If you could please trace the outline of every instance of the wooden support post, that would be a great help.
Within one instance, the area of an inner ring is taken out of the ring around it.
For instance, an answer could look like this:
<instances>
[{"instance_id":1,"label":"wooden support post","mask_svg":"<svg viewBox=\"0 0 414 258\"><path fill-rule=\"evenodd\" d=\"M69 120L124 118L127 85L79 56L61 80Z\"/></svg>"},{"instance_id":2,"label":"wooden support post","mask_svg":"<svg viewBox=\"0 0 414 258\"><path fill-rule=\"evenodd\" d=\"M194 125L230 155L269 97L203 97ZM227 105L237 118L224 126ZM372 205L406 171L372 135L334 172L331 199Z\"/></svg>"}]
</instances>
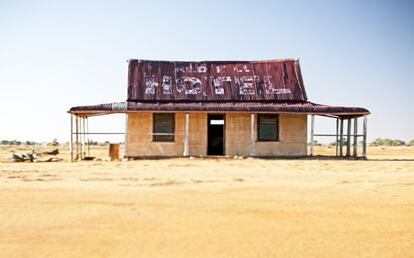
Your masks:
<instances>
[{"instance_id":1,"label":"wooden support post","mask_svg":"<svg viewBox=\"0 0 414 258\"><path fill-rule=\"evenodd\" d=\"M79 117L79 130L80 146L80 151L79 155L81 160L83 159L83 152L84 148L83 141L84 134L83 133L83 117Z\"/></svg>"},{"instance_id":2,"label":"wooden support post","mask_svg":"<svg viewBox=\"0 0 414 258\"><path fill-rule=\"evenodd\" d=\"M124 147L124 157L127 158L128 158L128 114L125 114L126 118L125 119L125 130Z\"/></svg>"},{"instance_id":3,"label":"wooden support post","mask_svg":"<svg viewBox=\"0 0 414 258\"><path fill-rule=\"evenodd\" d=\"M348 157L350 157L351 153L350 155L351 139L351 118L348 118L347 121L347 138L346 155Z\"/></svg>"},{"instance_id":4,"label":"wooden support post","mask_svg":"<svg viewBox=\"0 0 414 258\"><path fill-rule=\"evenodd\" d=\"M310 147L310 156L313 156L314 154L314 125L315 115L311 115L311 130Z\"/></svg>"},{"instance_id":5,"label":"wooden support post","mask_svg":"<svg viewBox=\"0 0 414 258\"><path fill-rule=\"evenodd\" d=\"M250 156L255 156L255 115L253 112L250 116Z\"/></svg>"},{"instance_id":6,"label":"wooden support post","mask_svg":"<svg viewBox=\"0 0 414 258\"><path fill-rule=\"evenodd\" d=\"M71 161L72 163L74 159L73 146L73 116L71 113L70 118L70 147L69 145L70 149Z\"/></svg>"},{"instance_id":7,"label":"wooden support post","mask_svg":"<svg viewBox=\"0 0 414 258\"><path fill-rule=\"evenodd\" d=\"M354 119L354 128L353 145L353 157L357 158L355 157L359 156L357 154L357 139L358 127L357 122L358 124L358 119L356 116Z\"/></svg>"},{"instance_id":8,"label":"wooden support post","mask_svg":"<svg viewBox=\"0 0 414 258\"><path fill-rule=\"evenodd\" d=\"M185 127L184 144L184 149L183 156L189 156L189 148L188 144L189 138L189 113L186 113L185 116Z\"/></svg>"},{"instance_id":9,"label":"wooden support post","mask_svg":"<svg viewBox=\"0 0 414 258\"><path fill-rule=\"evenodd\" d=\"M82 123L83 135L82 157L84 159L86 155L86 135L87 137L86 132L86 117L83 117L82 119L83 125Z\"/></svg>"},{"instance_id":10,"label":"wooden support post","mask_svg":"<svg viewBox=\"0 0 414 258\"><path fill-rule=\"evenodd\" d=\"M343 123L343 119L341 116L340 121L340 132L339 147L339 156L341 156L342 158L343 154L343 127L344 121Z\"/></svg>"},{"instance_id":11,"label":"wooden support post","mask_svg":"<svg viewBox=\"0 0 414 258\"><path fill-rule=\"evenodd\" d=\"M75 116L75 140L76 150L76 154L75 159L78 160L79 158L79 133L78 135L79 129L79 120L78 116Z\"/></svg>"},{"instance_id":12,"label":"wooden support post","mask_svg":"<svg viewBox=\"0 0 414 258\"><path fill-rule=\"evenodd\" d=\"M89 119L87 116L86 121L86 128L87 144L87 152L89 158L90 156L90 146L89 131Z\"/></svg>"},{"instance_id":13,"label":"wooden support post","mask_svg":"<svg viewBox=\"0 0 414 258\"><path fill-rule=\"evenodd\" d=\"M366 149L367 143L367 115L364 115L363 120L363 140L362 153L362 157L365 158L367 157L367 152L366 154L367 147Z\"/></svg>"},{"instance_id":14,"label":"wooden support post","mask_svg":"<svg viewBox=\"0 0 414 258\"><path fill-rule=\"evenodd\" d=\"M336 156L338 156L338 150L339 152L338 147L339 147L338 144L338 136L339 130L338 132L339 128L339 120L337 117L336 122L336 133L335 142Z\"/></svg>"}]
</instances>

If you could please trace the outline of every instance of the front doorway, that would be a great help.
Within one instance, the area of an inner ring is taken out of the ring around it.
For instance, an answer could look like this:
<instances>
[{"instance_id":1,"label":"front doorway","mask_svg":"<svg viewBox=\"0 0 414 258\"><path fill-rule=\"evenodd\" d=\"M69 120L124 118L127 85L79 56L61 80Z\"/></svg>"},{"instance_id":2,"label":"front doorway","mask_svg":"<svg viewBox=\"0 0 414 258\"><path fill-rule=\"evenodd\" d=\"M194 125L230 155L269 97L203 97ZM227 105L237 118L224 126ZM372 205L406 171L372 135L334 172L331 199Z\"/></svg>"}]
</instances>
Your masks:
<instances>
[{"instance_id":1,"label":"front doorway","mask_svg":"<svg viewBox=\"0 0 414 258\"><path fill-rule=\"evenodd\" d=\"M225 119L224 115L209 114L208 117L208 138L207 155L224 155L224 148L225 140L224 142L225 123Z\"/></svg>"}]
</instances>

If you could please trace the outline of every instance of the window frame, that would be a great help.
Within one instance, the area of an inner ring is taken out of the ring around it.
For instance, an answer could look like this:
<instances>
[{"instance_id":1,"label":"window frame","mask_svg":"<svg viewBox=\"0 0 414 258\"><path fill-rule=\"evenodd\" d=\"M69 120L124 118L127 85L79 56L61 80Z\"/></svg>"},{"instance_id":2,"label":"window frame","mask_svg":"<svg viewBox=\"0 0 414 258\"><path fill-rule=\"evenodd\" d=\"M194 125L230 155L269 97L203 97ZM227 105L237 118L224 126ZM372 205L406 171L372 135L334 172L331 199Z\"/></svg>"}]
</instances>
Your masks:
<instances>
[{"instance_id":1,"label":"window frame","mask_svg":"<svg viewBox=\"0 0 414 258\"><path fill-rule=\"evenodd\" d=\"M175 117L175 113L153 113L152 116L152 142L175 142L175 121L176 121ZM156 127L156 116L159 115L171 115L172 117L172 134L171 132L172 139L167 139L163 140L157 139L157 136L161 136L156 132L157 125Z\"/></svg>"},{"instance_id":2,"label":"window frame","mask_svg":"<svg viewBox=\"0 0 414 258\"><path fill-rule=\"evenodd\" d=\"M280 118L279 114L257 114L257 140L255 141L262 142L279 142L280 140ZM276 120L276 138L274 139L264 139L260 137L261 135L260 136L261 119L263 119L263 117L268 117L275 118Z\"/></svg>"}]
</instances>

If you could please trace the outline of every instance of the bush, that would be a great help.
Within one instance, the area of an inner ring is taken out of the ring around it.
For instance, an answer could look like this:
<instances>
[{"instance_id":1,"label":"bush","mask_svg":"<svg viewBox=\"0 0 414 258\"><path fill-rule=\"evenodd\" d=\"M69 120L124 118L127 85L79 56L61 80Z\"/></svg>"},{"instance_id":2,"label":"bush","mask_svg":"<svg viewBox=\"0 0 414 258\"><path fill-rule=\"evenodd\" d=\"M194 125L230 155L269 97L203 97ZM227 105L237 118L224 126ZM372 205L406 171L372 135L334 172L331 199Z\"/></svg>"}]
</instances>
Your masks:
<instances>
[{"instance_id":1,"label":"bush","mask_svg":"<svg viewBox=\"0 0 414 258\"><path fill-rule=\"evenodd\" d=\"M8 140L2 140L1 143L3 145L21 145L22 143L22 142L15 140L10 141Z\"/></svg>"},{"instance_id":2,"label":"bush","mask_svg":"<svg viewBox=\"0 0 414 258\"><path fill-rule=\"evenodd\" d=\"M384 138L386 139L381 138L377 138L369 145L372 146L401 146L405 145L405 142L401 140L396 139L392 139Z\"/></svg>"},{"instance_id":3,"label":"bush","mask_svg":"<svg viewBox=\"0 0 414 258\"><path fill-rule=\"evenodd\" d=\"M410 140L408 144L410 146L414 146L414 139L412 140Z\"/></svg>"},{"instance_id":4,"label":"bush","mask_svg":"<svg viewBox=\"0 0 414 258\"><path fill-rule=\"evenodd\" d=\"M314 146L321 146L323 145L316 140L312 141L314 142ZM311 145L311 142L309 142L308 145Z\"/></svg>"},{"instance_id":5,"label":"bush","mask_svg":"<svg viewBox=\"0 0 414 258\"><path fill-rule=\"evenodd\" d=\"M58 143L57 139L53 139L53 141L48 143L47 145L50 146L59 146L59 141Z\"/></svg>"}]
</instances>

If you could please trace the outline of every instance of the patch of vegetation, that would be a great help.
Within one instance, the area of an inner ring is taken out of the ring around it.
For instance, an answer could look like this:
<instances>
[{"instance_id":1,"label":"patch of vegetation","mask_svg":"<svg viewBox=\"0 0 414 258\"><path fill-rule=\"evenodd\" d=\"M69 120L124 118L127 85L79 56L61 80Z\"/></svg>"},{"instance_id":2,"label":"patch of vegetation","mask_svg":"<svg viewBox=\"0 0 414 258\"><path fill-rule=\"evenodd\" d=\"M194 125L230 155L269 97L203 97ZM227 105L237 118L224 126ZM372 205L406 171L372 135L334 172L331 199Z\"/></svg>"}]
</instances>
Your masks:
<instances>
[{"instance_id":1,"label":"patch of vegetation","mask_svg":"<svg viewBox=\"0 0 414 258\"><path fill-rule=\"evenodd\" d=\"M59 146L59 143L57 139L53 139L53 141L48 143L47 145L50 146Z\"/></svg>"},{"instance_id":2,"label":"patch of vegetation","mask_svg":"<svg viewBox=\"0 0 414 258\"><path fill-rule=\"evenodd\" d=\"M413 139L409 141L408 145L410 146L414 146L414 139Z\"/></svg>"},{"instance_id":3,"label":"patch of vegetation","mask_svg":"<svg viewBox=\"0 0 414 258\"><path fill-rule=\"evenodd\" d=\"M401 140L397 139L381 138L377 138L369 145L372 146L401 146L405 145L405 142Z\"/></svg>"},{"instance_id":4,"label":"patch of vegetation","mask_svg":"<svg viewBox=\"0 0 414 258\"><path fill-rule=\"evenodd\" d=\"M345 137L343 137L342 140L343 145L346 146L347 144L347 138ZM328 146L335 146L336 144L335 140L334 142L329 143ZM338 139L338 141L338 146L340 143Z\"/></svg>"},{"instance_id":5,"label":"patch of vegetation","mask_svg":"<svg viewBox=\"0 0 414 258\"><path fill-rule=\"evenodd\" d=\"M316 140L313 141L315 147L316 146L321 146L323 145ZM309 142L308 145L311 145L311 142Z\"/></svg>"},{"instance_id":6,"label":"patch of vegetation","mask_svg":"<svg viewBox=\"0 0 414 258\"><path fill-rule=\"evenodd\" d=\"M13 140L12 141L6 140L2 140L0 143L3 145L22 145L23 143L21 141Z\"/></svg>"}]
</instances>

